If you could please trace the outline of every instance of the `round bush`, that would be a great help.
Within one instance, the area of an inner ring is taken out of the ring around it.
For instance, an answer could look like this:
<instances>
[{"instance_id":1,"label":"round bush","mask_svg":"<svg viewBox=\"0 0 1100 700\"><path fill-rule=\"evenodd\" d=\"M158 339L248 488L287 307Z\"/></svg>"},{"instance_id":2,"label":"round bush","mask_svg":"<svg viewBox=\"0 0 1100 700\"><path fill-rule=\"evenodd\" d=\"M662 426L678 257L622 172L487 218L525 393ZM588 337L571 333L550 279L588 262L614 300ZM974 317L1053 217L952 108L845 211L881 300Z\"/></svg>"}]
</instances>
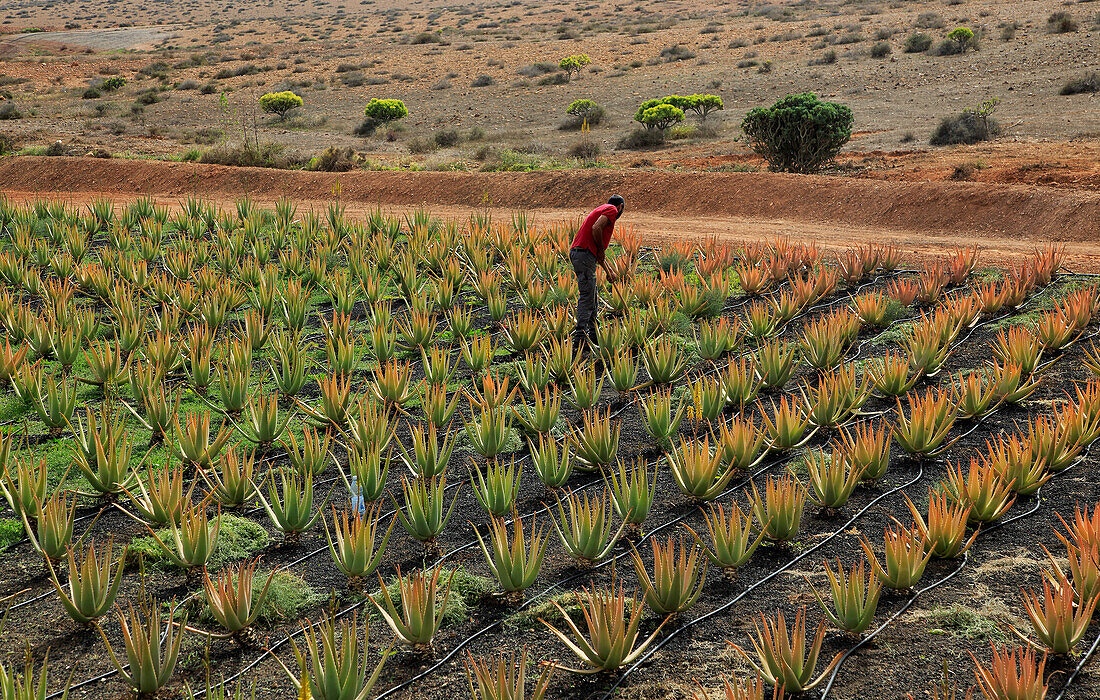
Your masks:
<instances>
[{"instance_id":1,"label":"round bush","mask_svg":"<svg viewBox=\"0 0 1100 700\"><path fill-rule=\"evenodd\" d=\"M892 48L889 42L881 41L873 45L870 51L870 55L874 58L884 58L888 56L892 53Z\"/></svg>"},{"instance_id":2,"label":"round bush","mask_svg":"<svg viewBox=\"0 0 1100 700\"><path fill-rule=\"evenodd\" d=\"M571 103L565 112L576 120L578 129L581 123L586 122L591 126L599 124L604 115L604 109L598 105L595 101L588 99L578 99Z\"/></svg>"},{"instance_id":3,"label":"round bush","mask_svg":"<svg viewBox=\"0 0 1100 700\"><path fill-rule=\"evenodd\" d=\"M261 108L264 112L277 114L283 120L287 113L294 109L301 107L304 103L301 97L290 91L281 91L283 92L268 93L261 96L259 100Z\"/></svg>"},{"instance_id":4,"label":"round bush","mask_svg":"<svg viewBox=\"0 0 1100 700\"><path fill-rule=\"evenodd\" d=\"M403 101L396 99L382 99L374 98L367 104L364 115L378 123L387 123L401 119L408 115L408 111Z\"/></svg>"},{"instance_id":5,"label":"round bush","mask_svg":"<svg viewBox=\"0 0 1100 700\"><path fill-rule=\"evenodd\" d=\"M115 91L125 86L127 82L126 79L119 76L112 76L103 81L100 87L105 91Z\"/></svg>"},{"instance_id":6,"label":"round bush","mask_svg":"<svg viewBox=\"0 0 1100 700\"><path fill-rule=\"evenodd\" d=\"M647 128L645 129L663 131L675 124L683 121L685 116L683 110L671 104L662 103L639 110L634 119Z\"/></svg>"},{"instance_id":7,"label":"round bush","mask_svg":"<svg viewBox=\"0 0 1100 700\"><path fill-rule=\"evenodd\" d=\"M904 44L904 51L907 53L922 53L927 51L932 46L933 40L931 35L921 32L915 32L907 37Z\"/></svg>"},{"instance_id":8,"label":"round bush","mask_svg":"<svg viewBox=\"0 0 1100 700\"><path fill-rule=\"evenodd\" d=\"M831 161L850 138L853 116L850 108L844 105L819 100L813 92L786 96L768 108L756 107L747 114L741 125L753 149L767 160L770 170L800 173L816 172Z\"/></svg>"}]
</instances>

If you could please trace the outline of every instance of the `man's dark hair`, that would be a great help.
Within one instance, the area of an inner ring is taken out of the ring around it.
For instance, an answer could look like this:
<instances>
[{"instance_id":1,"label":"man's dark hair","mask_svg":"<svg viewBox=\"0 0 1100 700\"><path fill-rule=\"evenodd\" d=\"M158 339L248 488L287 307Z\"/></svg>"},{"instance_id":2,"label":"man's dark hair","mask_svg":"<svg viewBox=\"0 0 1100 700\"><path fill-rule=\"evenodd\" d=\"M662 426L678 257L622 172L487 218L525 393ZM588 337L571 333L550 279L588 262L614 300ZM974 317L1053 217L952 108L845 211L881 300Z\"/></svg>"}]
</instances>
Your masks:
<instances>
[{"instance_id":1,"label":"man's dark hair","mask_svg":"<svg viewBox=\"0 0 1100 700\"><path fill-rule=\"evenodd\" d=\"M614 195L609 198L608 203L617 207L621 209L625 207L625 201L623 197L619 195Z\"/></svg>"}]
</instances>

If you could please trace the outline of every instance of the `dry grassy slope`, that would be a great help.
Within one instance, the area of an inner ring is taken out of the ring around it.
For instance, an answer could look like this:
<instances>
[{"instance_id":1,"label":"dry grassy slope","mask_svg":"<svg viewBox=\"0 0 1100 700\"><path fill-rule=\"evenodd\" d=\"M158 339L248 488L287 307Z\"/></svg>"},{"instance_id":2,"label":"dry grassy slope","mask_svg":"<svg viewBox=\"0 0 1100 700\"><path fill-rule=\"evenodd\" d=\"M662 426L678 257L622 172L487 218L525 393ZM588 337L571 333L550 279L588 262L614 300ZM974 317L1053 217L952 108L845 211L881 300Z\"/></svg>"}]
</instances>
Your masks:
<instances>
[{"instance_id":1,"label":"dry grassy slope","mask_svg":"<svg viewBox=\"0 0 1100 700\"><path fill-rule=\"evenodd\" d=\"M331 201L337 191L352 215L378 203L391 208L424 205L456 214L486 206L503 211L522 208L541 213L543 218L577 216L615 191L627 198L629 210L625 221L649 236L717 236L736 239L787 232L832 247L889 240L910 251L954 245L980 245L988 251L986 261L1023 254L1048 241L1064 242L1077 267L1100 268L1100 255L1093 242L1100 239L1100 193L1019 185L946 182L888 182L850 178L759 173L684 173L633 171L548 171L525 173L426 173L362 171L342 174L254 169L149 161L22 157L0 160L0 190L22 199L40 193L84 201L99 193L123 200L139 195L153 195L168 201L196 194L224 203L246 194L265 203L285 195L306 207Z\"/></svg>"}]
</instances>

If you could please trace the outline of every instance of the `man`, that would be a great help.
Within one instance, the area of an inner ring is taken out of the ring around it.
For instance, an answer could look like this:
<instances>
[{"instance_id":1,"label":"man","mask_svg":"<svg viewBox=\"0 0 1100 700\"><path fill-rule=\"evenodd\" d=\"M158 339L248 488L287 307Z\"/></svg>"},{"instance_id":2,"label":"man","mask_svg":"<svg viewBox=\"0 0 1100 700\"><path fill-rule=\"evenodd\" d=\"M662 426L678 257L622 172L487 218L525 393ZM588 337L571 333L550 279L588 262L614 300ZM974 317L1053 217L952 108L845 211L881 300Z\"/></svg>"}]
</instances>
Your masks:
<instances>
[{"instance_id":1,"label":"man","mask_svg":"<svg viewBox=\"0 0 1100 700\"><path fill-rule=\"evenodd\" d=\"M588 214L573 240L569 257L577 278L579 292L573 345L578 349L585 347L588 343L597 344L595 320L597 300L596 266L603 267L609 282L615 282L616 276L605 260L605 253L611 239L615 223L625 208L625 200L620 195L613 195L606 204L598 207Z\"/></svg>"}]
</instances>

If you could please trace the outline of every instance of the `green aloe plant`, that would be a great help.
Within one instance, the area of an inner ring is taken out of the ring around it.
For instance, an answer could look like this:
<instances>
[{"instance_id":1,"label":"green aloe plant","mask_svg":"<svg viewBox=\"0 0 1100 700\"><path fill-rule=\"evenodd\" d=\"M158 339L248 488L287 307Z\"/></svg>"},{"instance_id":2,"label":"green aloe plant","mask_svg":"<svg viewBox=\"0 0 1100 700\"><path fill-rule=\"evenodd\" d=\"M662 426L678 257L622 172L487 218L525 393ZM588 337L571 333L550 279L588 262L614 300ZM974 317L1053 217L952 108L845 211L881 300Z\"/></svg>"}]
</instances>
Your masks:
<instances>
[{"instance_id":1,"label":"green aloe plant","mask_svg":"<svg viewBox=\"0 0 1100 700\"><path fill-rule=\"evenodd\" d=\"M522 600L524 591L532 585L540 572L548 542L545 527L534 530L534 518L532 517L532 533L529 539L525 533L522 518L513 514L511 539L506 524L501 518L490 518L489 528L491 537L491 548L487 544L475 527L475 533L482 552L491 571L505 592L507 598L512 604Z\"/></svg>"},{"instance_id":2,"label":"green aloe plant","mask_svg":"<svg viewBox=\"0 0 1100 700\"><path fill-rule=\"evenodd\" d=\"M689 549L682 536L678 538L669 537L663 546L655 539L651 540L653 552L653 574L652 578L636 549L631 549L636 574L642 585L645 603L655 612L664 615L678 614L693 606L702 592L706 577L707 559L703 559L701 567L699 560L700 549L693 543Z\"/></svg>"},{"instance_id":3,"label":"green aloe plant","mask_svg":"<svg viewBox=\"0 0 1100 700\"><path fill-rule=\"evenodd\" d=\"M389 526L378 543L380 528L380 505L376 504L364 513L355 512L345 509L338 514L333 505L332 512L334 539L329 529L327 521L323 521L329 551L337 567L348 579L349 588L354 591L362 592L365 581L378 567L397 519L392 519Z\"/></svg>"},{"instance_id":4,"label":"green aloe plant","mask_svg":"<svg viewBox=\"0 0 1100 700\"><path fill-rule=\"evenodd\" d=\"M126 615L120 608L116 613L122 629L123 642L128 663L124 664L120 661L102 628L97 627L106 646L113 665L127 684L140 696L153 697L170 681L176 666L187 622L187 614L180 612L174 601L162 633L160 606L143 604L136 610L131 604Z\"/></svg>"},{"instance_id":5,"label":"green aloe plant","mask_svg":"<svg viewBox=\"0 0 1100 700\"><path fill-rule=\"evenodd\" d=\"M423 544L429 551L438 552L435 542L436 537L443 531L453 512L458 499L456 494L448 508L446 504L446 472L434 479L418 480L401 479L405 505L402 509L394 500L394 506L401 524L408 533Z\"/></svg>"},{"instance_id":6,"label":"green aloe plant","mask_svg":"<svg viewBox=\"0 0 1100 700\"><path fill-rule=\"evenodd\" d=\"M47 557L50 579L66 612L76 621L83 624L93 623L108 612L117 597L125 564L126 552L125 548L116 563L112 576L112 565L113 541L109 539L105 547L106 555L102 558L97 554L94 542L90 542L79 563L73 546L68 548L68 586L63 588L51 563Z\"/></svg>"},{"instance_id":7,"label":"green aloe plant","mask_svg":"<svg viewBox=\"0 0 1100 700\"><path fill-rule=\"evenodd\" d=\"M863 559L846 573L842 564L838 558L836 574L825 562L825 571L830 583L832 606L828 606L815 587L806 579L814 595L828 619L835 627L849 634L858 635L866 631L873 621L882 589L882 585L873 570L868 572Z\"/></svg>"},{"instance_id":8,"label":"green aloe plant","mask_svg":"<svg viewBox=\"0 0 1100 700\"><path fill-rule=\"evenodd\" d=\"M761 613L760 618L763 628L754 620L756 637L751 640L756 653L756 662L738 645L728 642L764 680L788 693L799 693L811 690L821 683L839 662L843 654L839 652L821 674L814 678L818 658L824 639L825 629L824 622L820 623L807 651L806 636L805 607L800 607L797 613L792 627L789 633L782 611L778 611L774 623Z\"/></svg>"},{"instance_id":9,"label":"green aloe plant","mask_svg":"<svg viewBox=\"0 0 1100 700\"><path fill-rule=\"evenodd\" d=\"M558 515L553 521L553 525L566 551L582 566L587 566L606 557L613 547L626 526L625 520L620 526L617 531L613 531L609 490L605 489L601 496L590 498L586 492L579 496L573 492L567 493L564 502L568 507L568 516L561 497L556 500Z\"/></svg>"},{"instance_id":10,"label":"green aloe plant","mask_svg":"<svg viewBox=\"0 0 1100 700\"><path fill-rule=\"evenodd\" d=\"M451 592L454 572L449 576L445 585L440 586L439 582L442 569L437 566L429 577L425 571L415 571L406 577L402 576L400 567L397 567L397 584L400 610L379 575L381 585L380 602L373 596L368 597L393 632L396 639L418 651L427 651L440 627Z\"/></svg>"},{"instance_id":11,"label":"green aloe plant","mask_svg":"<svg viewBox=\"0 0 1100 700\"><path fill-rule=\"evenodd\" d=\"M313 513L314 489L313 474L307 473L303 476L280 467L277 471L281 488L277 489L273 479L269 484L267 498L261 491L257 492L264 510L275 527L284 534L289 542L297 542L301 534L311 528L321 515L324 503Z\"/></svg>"},{"instance_id":12,"label":"green aloe plant","mask_svg":"<svg viewBox=\"0 0 1100 700\"><path fill-rule=\"evenodd\" d=\"M586 630L582 630L556 601L552 601L560 613L567 627L566 633L540 618L547 628L572 651L587 668L578 669L562 666L558 667L571 672L585 674L616 670L632 663L639 658L657 637L667 620L663 621L649 637L639 642L639 630L643 609L636 597L629 599L624 595L621 582L616 588L614 581L608 589L583 588L579 600Z\"/></svg>"}]
</instances>

